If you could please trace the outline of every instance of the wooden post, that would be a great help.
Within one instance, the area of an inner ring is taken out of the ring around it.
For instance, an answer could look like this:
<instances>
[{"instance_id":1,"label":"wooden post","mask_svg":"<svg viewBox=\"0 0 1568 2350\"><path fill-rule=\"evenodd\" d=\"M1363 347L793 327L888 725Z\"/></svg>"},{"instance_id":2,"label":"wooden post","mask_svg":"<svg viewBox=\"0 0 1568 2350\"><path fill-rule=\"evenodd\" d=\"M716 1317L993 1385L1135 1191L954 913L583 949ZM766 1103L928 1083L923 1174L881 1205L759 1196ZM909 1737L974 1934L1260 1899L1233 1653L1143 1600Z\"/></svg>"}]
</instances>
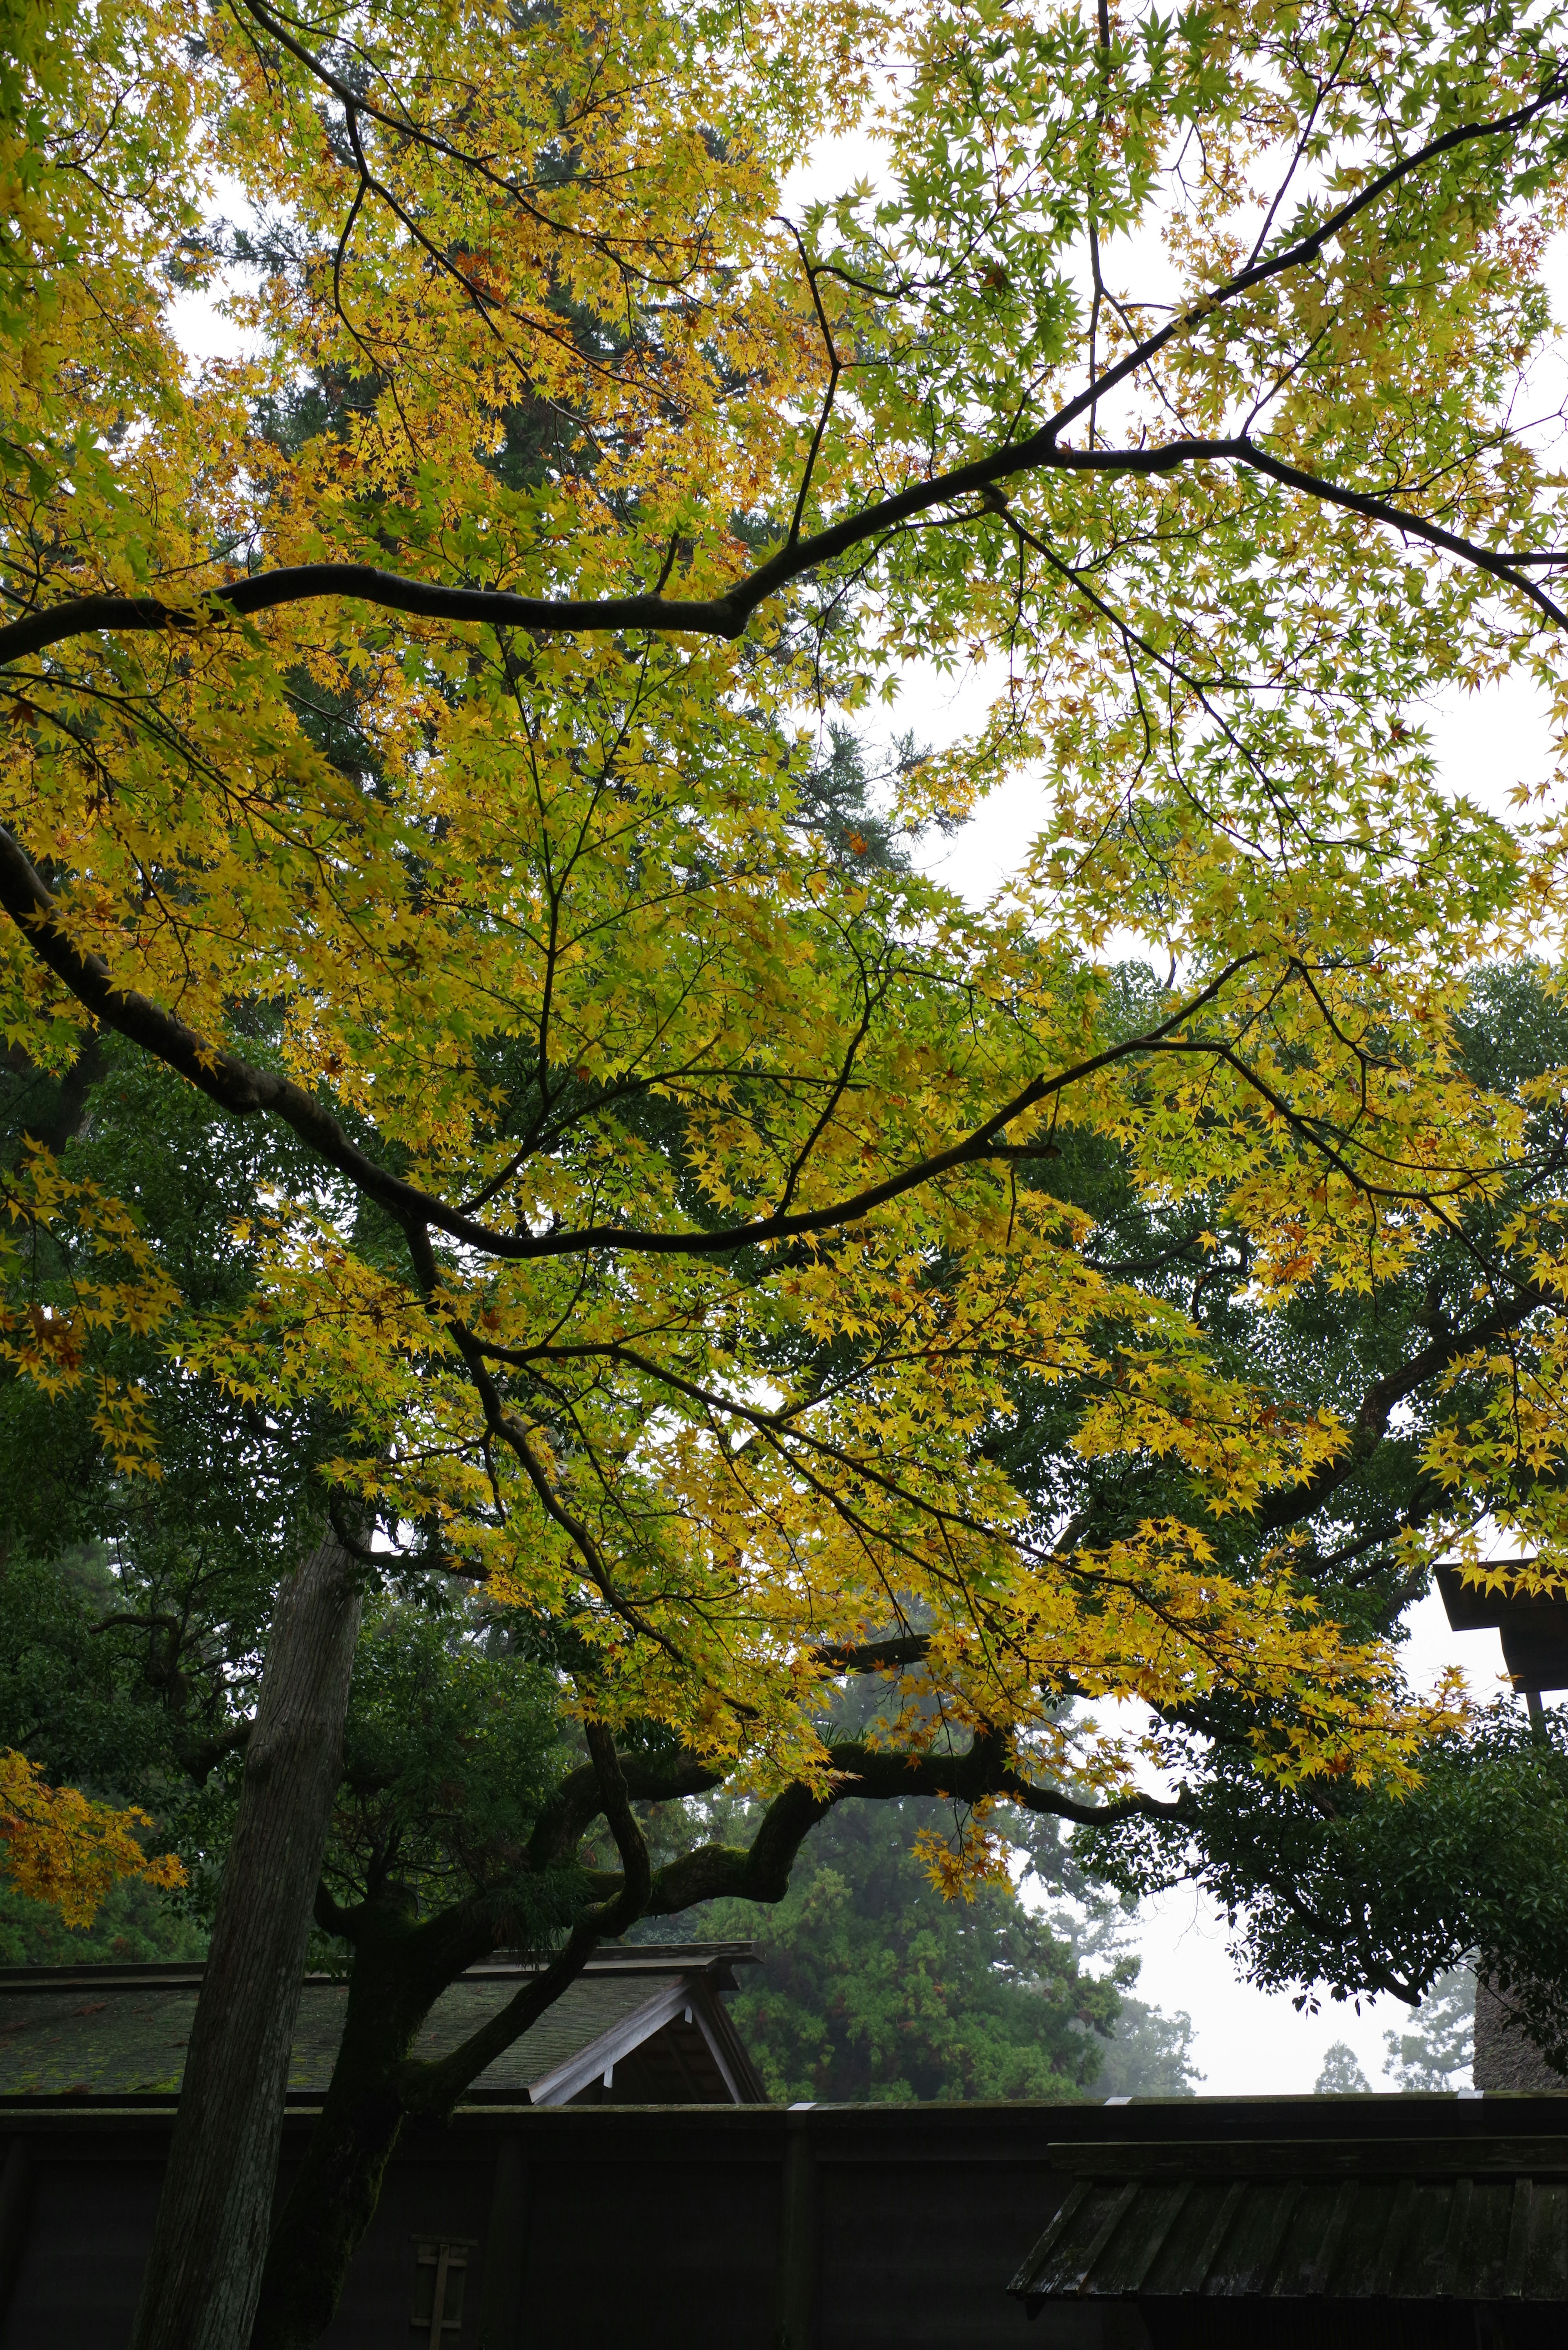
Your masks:
<instances>
[{"instance_id":1,"label":"wooden post","mask_svg":"<svg viewBox=\"0 0 1568 2350\"><path fill-rule=\"evenodd\" d=\"M807 2111L791 2111L785 2117L785 2147L783 2168L779 2246L775 2297L774 2350L815 2350L818 2226L816 2165L810 2141Z\"/></svg>"},{"instance_id":2,"label":"wooden post","mask_svg":"<svg viewBox=\"0 0 1568 2350\"><path fill-rule=\"evenodd\" d=\"M504 2137L498 2150L484 2254L483 2284L478 2327L478 2350L519 2350L524 2338L524 2314L531 2202L527 2156L520 2134Z\"/></svg>"}]
</instances>

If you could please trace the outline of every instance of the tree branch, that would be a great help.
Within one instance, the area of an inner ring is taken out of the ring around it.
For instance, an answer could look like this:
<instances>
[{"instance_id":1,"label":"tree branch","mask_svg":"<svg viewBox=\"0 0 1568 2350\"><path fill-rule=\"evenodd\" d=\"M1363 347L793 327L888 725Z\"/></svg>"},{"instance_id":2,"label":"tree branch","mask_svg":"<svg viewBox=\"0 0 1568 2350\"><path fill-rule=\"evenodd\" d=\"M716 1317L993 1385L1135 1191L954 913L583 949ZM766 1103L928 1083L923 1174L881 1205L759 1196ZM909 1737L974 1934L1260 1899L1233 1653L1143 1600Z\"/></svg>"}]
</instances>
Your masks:
<instances>
[{"instance_id":1,"label":"tree branch","mask_svg":"<svg viewBox=\"0 0 1568 2350\"><path fill-rule=\"evenodd\" d=\"M26 614L0 629L0 663L18 660L62 640L99 631L189 631L221 617L249 615L295 602L328 597L355 598L411 615L546 631L652 630L737 639L761 604L792 582L940 505L952 505L1002 482L1052 464L1153 473L1213 456L1236 458L1296 487L1414 531L1519 588L1556 620L1562 610L1510 567L1511 558L1267 456L1251 442L1186 441L1151 451L1063 451L1058 442L1072 425L1203 318L1265 282L1317 261L1325 244L1409 177L1464 145L1511 136L1562 103L1568 83L1555 73L1533 99L1501 118L1461 123L1392 164L1302 236L1206 293L1136 346L1030 435L880 499L806 538L788 537L778 551L717 598L668 600L657 592L603 598L545 598L418 582L363 563L322 563L284 567L217 588L199 603L177 607L151 597L85 596Z\"/></svg>"},{"instance_id":2,"label":"tree branch","mask_svg":"<svg viewBox=\"0 0 1568 2350\"><path fill-rule=\"evenodd\" d=\"M523 1261L611 1248L650 1254L721 1255L764 1243L826 1233L859 1221L890 1201L961 1167L996 1159L1052 1156L1049 1146L1010 1147L1002 1139L1007 1124L1108 1066L1168 1047L1175 1029L1215 1001L1234 977L1260 958L1255 951L1238 958L1157 1027L1049 1076L1035 1077L955 1144L914 1160L883 1180L815 1210L771 1212L726 1228L667 1232L618 1225L597 1225L542 1232L493 1228L393 1174L354 1143L337 1119L315 1097L282 1074L256 1067L209 1040L137 990L116 988L104 960L72 941L57 901L16 837L0 825L0 900L34 951L95 1017L158 1058L224 1109L241 1116L270 1111L367 1196L384 1205L405 1228L431 1227L500 1260Z\"/></svg>"},{"instance_id":3,"label":"tree branch","mask_svg":"<svg viewBox=\"0 0 1568 2350\"><path fill-rule=\"evenodd\" d=\"M1325 1462L1305 1484L1278 1493L1262 1504L1257 1520L1261 1532L1271 1533L1297 1523L1321 1506L1368 1460L1383 1440L1395 1408L1465 1356L1519 1328L1532 1313L1562 1305L1545 1293L1528 1286L1464 1331L1450 1331L1435 1338L1400 1366L1371 1384L1365 1392L1349 1444L1334 1461Z\"/></svg>"},{"instance_id":4,"label":"tree branch","mask_svg":"<svg viewBox=\"0 0 1568 2350\"><path fill-rule=\"evenodd\" d=\"M707 1845L658 1870L649 1895L648 1915L670 1915L712 1898L738 1898L773 1905L784 1898L799 1847L811 1829L838 1804L847 1800L896 1801L913 1796L951 1799L971 1804L987 1798L1012 1802L1022 1809L1088 1825L1106 1825L1137 1816L1184 1818L1189 1807L1185 1794L1168 1802L1139 1792L1111 1802L1090 1804L1026 1780L1007 1760L1001 1739L978 1737L966 1753L911 1755L846 1742L828 1749L833 1777L823 1793L794 1782L770 1803L750 1848Z\"/></svg>"},{"instance_id":5,"label":"tree branch","mask_svg":"<svg viewBox=\"0 0 1568 2350\"><path fill-rule=\"evenodd\" d=\"M567 1774L537 1821L526 1853L530 1870L537 1872L570 1860L589 1825L603 1810L603 1786L597 1766L590 1761ZM666 1760L623 1754L618 1758L627 1794L635 1801L665 1802L710 1793L722 1783L723 1773L684 1752Z\"/></svg>"},{"instance_id":6,"label":"tree branch","mask_svg":"<svg viewBox=\"0 0 1568 2350\"><path fill-rule=\"evenodd\" d=\"M929 1651L929 1637L920 1633L868 1642L822 1646L812 1653L816 1660L832 1673L858 1674L894 1670L907 1665L923 1661Z\"/></svg>"},{"instance_id":7,"label":"tree branch","mask_svg":"<svg viewBox=\"0 0 1568 2350\"><path fill-rule=\"evenodd\" d=\"M584 1729L598 1791L598 1802L615 1837L624 1873L618 1889L587 1913L572 1932L558 1956L481 2028L439 2061L408 2059L400 2069L400 2087L409 2111L444 2116L467 2086L554 2004L581 1972L601 1939L620 1935L646 1911L651 1886L651 1868L645 1838L632 1810L626 1773L608 1730L590 1721Z\"/></svg>"}]
</instances>

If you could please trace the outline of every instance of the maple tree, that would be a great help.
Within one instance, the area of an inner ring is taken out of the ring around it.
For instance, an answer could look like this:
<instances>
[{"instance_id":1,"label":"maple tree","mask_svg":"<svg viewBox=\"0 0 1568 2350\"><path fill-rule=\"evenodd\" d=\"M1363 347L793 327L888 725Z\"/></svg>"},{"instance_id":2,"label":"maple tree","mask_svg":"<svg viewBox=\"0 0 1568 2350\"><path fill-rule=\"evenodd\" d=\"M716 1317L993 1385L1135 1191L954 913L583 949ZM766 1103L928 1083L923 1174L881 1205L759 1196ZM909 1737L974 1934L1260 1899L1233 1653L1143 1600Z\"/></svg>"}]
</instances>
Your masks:
<instances>
[{"instance_id":1,"label":"maple tree","mask_svg":"<svg viewBox=\"0 0 1568 2350\"><path fill-rule=\"evenodd\" d=\"M6 1874L20 1892L57 1910L67 1926L89 1926L114 1885L130 1878L169 1888L184 1883L185 1869L173 1855L149 1856L137 1833L152 1825L151 1817L139 1807L117 1808L90 1801L76 1789L49 1787L36 1766L12 1748L0 1751L0 1835Z\"/></svg>"},{"instance_id":2,"label":"maple tree","mask_svg":"<svg viewBox=\"0 0 1568 2350\"><path fill-rule=\"evenodd\" d=\"M1438 1236L1469 1260L1468 1289L1407 1378L1465 1386L1430 1444L1436 1499L1393 1536L1405 1570L1476 1533L1478 1494L1554 1569L1562 1556L1562 1202L1530 1118L1562 1094L1555 1066L1510 1093L1469 1066L1455 1033L1468 964L1518 957L1558 919L1562 845L1551 804L1507 821L1438 788L1421 701L1527 666L1562 720L1557 474L1515 411L1552 332L1539 265L1563 203L1563 27L1552 9L1229 5L1188 16L975 7L578 12L369 3L307 21L257 0L200 16L136 0L49 10L7 0L0 146L7 747L0 785L1 1022L38 1066L64 1072L95 1023L155 1055L227 1113L287 1128L320 1172L254 1205L264 1294L182 1341L189 1363L264 1411L309 1397L337 1421L337 1528L289 1606L330 1598L342 1636L320 1735L346 1703L356 1558L376 1520L531 1615L584 1720L622 1825L613 1739L650 1720L704 1765L827 1794L834 1691L850 1667L899 1670L889 1748L973 1733L940 1767L978 1807L954 1877L986 1867L985 1804L1023 1790L1085 1808L1128 1787L1128 1752L1064 1727L1061 1691L1249 1708L1248 1752L1272 1782L1407 1783L1452 1703L1410 1704L1380 1628L1350 1623L1304 1537L1386 1432L1397 1392L1293 1409L1214 1346L1200 1313L1097 1254L1092 1210L1031 1176L1084 1136L1115 1143L1147 1202L1205 1202L1193 1248L1261 1307L1377 1298ZM986 910L803 820L815 712L869 705L910 653L1005 671L987 724L900 777L892 822L958 816L1010 771L1039 776L1040 837ZM151 1332L176 1307L125 1203L38 1149L9 1172L8 1361L40 1384L96 1380L100 1435L130 1472L158 1459L147 1399L101 1369L106 1334ZM1161 1465L1170 1506L1089 1528L1054 1516L1002 1461L1020 1390L1069 1402L1075 1460ZM173 332L176 295L222 278L206 188L222 169L253 211L230 310L257 356L192 370ZM874 126L881 182L782 220L781 173L825 127ZM1171 986L1129 1019L1099 960L1126 926L1170 961ZM35 1294L35 1234L68 1229L107 1268L56 1301ZM338 387L314 432L268 428L310 382Z\"/></svg>"},{"instance_id":3,"label":"maple tree","mask_svg":"<svg viewBox=\"0 0 1568 2350\"><path fill-rule=\"evenodd\" d=\"M176 26L130 16L142 204L101 248L105 282L35 289L32 382L15 387L27 467L16 475L16 660L56 648L26 675L12 805L54 877L10 855L12 1022L58 1055L85 1014L117 1025L242 1113L269 1108L297 1130L363 1202L357 1243L319 1203L279 1204L272 1295L208 1347L218 1374L260 1398L338 1382L358 1445L342 1479L392 1522L439 1522L454 1560L588 1627L602 1669L594 1702L759 1754L809 1759L809 1663L774 1664L803 1636L826 1658L885 1616L890 1590L940 1622L933 1658L987 1721L1046 1741L1037 1691L1098 1639L1145 1696L1214 1676L1302 1683L1301 1722L1282 1766L1397 1766L1374 1655L1344 1651L1283 1581L1230 1586L1212 1570L1214 1516L1308 1480L1345 1441L1334 1419L1255 1413L1197 1337L1093 1266L1064 1202L1018 1187L1061 1123L1140 1131L1143 1180L1193 1186L1224 1170L1255 1278L1282 1297L1325 1263L1351 1286L1398 1263L1447 1201L1484 1190L1518 1142L1446 1049L1447 965L1535 910L1502 826L1446 800L1396 712L1417 688L1501 660L1517 629L1487 532L1551 499L1526 445L1495 462L1494 378L1504 326L1521 361L1544 327L1515 267L1549 217L1556 87L1538 32L1489 21L1483 56L1517 102L1469 125L1470 31L1431 22L1409 100L1430 134L1342 196L1303 184L1303 220L1215 291L1150 332L1107 296L1091 388L988 455L867 500L850 485L876 451L884 473L915 466L897 359L915 320L929 332L919 380L927 433L986 442L985 417L1031 407L1080 360L1066 253L1163 202L1153 119L1226 130L1244 146L1282 121L1266 22L1231 42L1231 63L1134 28L922 27L911 99L888 129L901 203L849 203L802 244L761 212L757 192L821 98L801 97L798 45L722 79L664 54L659 113L577 58L584 113L571 169L552 164L566 31L484 61L475 21L347 17L329 56L261 5L213 20L170 113L150 102ZM865 871L791 826L791 709L961 628L1005 644L1017 665L984 740L909 795L972 792L989 761L1046 761L1052 824L1018 903L973 916L912 874ZM997 1406L996 1365L1062 1380L1096 1361L1096 1331L1141 1332L1082 1418L1080 1449L1151 1447L1206 1482L1206 1521L1142 1529L1067 1578L971 1439ZM268 355L193 387L146 287L148 254L191 228L203 140L287 216L277 257L247 305ZM1439 296L1411 263L1385 344L1376 431L1440 429L1420 387L1438 367L1463 489L1444 523L1340 478L1369 464L1374 427L1337 389L1357 359L1363 245L1426 254L1415 187L1477 155ZM1105 1042L1101 982L1081 961L1115 915L1137 914L1190 976L1140 1032ZM945 271L925 259L939 151L1010 103L1014 149L965 198L974 252ZM290 367L332 364L364 386L344 428L285 452L249 430L249 400ZM1266 433L1187 433L1130 451L1103 438L1114 399L1153 397L1199 421L1297 352ZM69 1316L33 1309L13 1336L16 1359L67 1377L94 1317L169 1302L146 1271ZM1096 161L1071 203L1051 158L1066 130L1026 138L1020 59L1061 78ZM1168 241L1183 265L1209 270L1250 200L1212 160ZM359 559L436 548L441 626L363 617L386 602ZM1064 579L1026 541L1048 526L1020 500L1072 499L1107 546ZM517 390L558 412L556 446L519 484L493 461ZM16 1211L110 1232L108 1200L67 1198L42 1157L18 1179ZM1359 122L1360 82L1323 59L1307 166ZM762 1402L755 1383L836 1332L854 1371ZM131 266L156 366L128 431L120 366ZM580 593L473 606L466 574L567 571ZM971 321L1039 314L992 385L976 363ZM1132 607L1183 611L1204 663L1141 648ZM815 371L852 335L856 395L802 424ZM1247 674L1247 636L1323 608L1269 680ZM794 489L781 551L699 594ZM191 576L185 606L115 598L115 568ZM666 588L594 602L591 591L658 548ZM533 124L535 178L497 176L499 125ZM245 1005L283 1006L275 1053L244 1059ZM690 640L707 605L758 642L710 651ZM1297 484L1279 450L1310 431L1334 454ZM1167 709L1141 743L1127 733L1158 675ZM888 539L853 597L837 558ZM649 43L717 37L649 17ZM492 639L453 638L447 620L482 618Z\"/></svg>"}]
</instances>

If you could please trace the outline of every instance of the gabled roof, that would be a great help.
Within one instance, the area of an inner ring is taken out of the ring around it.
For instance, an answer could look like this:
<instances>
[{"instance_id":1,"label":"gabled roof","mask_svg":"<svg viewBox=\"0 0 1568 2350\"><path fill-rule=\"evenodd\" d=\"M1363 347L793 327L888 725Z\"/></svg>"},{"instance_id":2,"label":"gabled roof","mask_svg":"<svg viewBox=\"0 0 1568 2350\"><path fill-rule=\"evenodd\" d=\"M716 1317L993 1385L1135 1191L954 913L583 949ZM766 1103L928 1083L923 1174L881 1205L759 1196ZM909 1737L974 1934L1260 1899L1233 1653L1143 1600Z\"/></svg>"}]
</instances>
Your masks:
<instances>
[{"instance_id":1,"label":"gabled roof","mask_svg":"<svg viewBox=\"0 0 1568 2350\"><path fill-rule=\"evenodd\" d=\"M1273 2303L1563 2303L1568 2295L1568 2136L1512 2136L1342 2139L1053 2145L1051 2165L1073 2177L1065 2198L1010 2287L1031 2310L1085 2299L1161 2303L1265 2298Z\"/></svg>"},{"instance_id":2,"label":"gabled roof","mask_svg":"<svg viewBox=\"0 0 1568 2350\"><path fill-rule=\"evenodd\" d=\"M734 1986L733 1968L756 1957L749 1942L637 1947L599 1952L559 2001L472 2085L479 2095L503 2094L518 2104L759 2102L765 2093L720 1995ZM169 2097L178 2093L202 1971L199 1964L0 1970L0 2098ZM535 1969L532 1962L499 1960L472 1970L439 1999L416 2045L420 2055L444 2054L504 2005ZM315 1974L305 1978L287 2082L291 2095L317 2099L327 2086L342 2029L348 1986L338 1978Z\"/></svg>"}]
</instances>

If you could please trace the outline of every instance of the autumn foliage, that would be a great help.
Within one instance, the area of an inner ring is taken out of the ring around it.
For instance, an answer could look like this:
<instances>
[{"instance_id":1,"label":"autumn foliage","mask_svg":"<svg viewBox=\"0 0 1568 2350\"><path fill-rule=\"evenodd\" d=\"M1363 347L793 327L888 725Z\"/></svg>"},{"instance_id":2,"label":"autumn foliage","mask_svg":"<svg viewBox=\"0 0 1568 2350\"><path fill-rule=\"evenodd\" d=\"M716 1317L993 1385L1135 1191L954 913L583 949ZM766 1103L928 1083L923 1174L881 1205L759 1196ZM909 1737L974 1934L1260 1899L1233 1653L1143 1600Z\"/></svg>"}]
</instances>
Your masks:
<instances>
[{"instance_id":1,"label":"autumn foliage","mask_svg":"<svg viewBox=\"0 0 1568 2350\"><path fill-rule=\"evenodd\" d=\"M184 1884L185 1870L175 1856L149 1856L140 1837L153 1823L139 1807L117 1809L88 1800L78 1789L50 1787L26 1757L8 1748L0 1753L0 1835L6 1875L23 1894L56 1908L67 1926L88 1927L114 1884L130 1877L166 1889Z\"/></svg>"},{"instance_id":2,"label":"autumn foliage","mask_svg":"<svg viewBox=\"0 0 1568 2350\"><path fill-rule=\"evenodd\" d=\"M13 61L0 88L6 732L0 781L0 1021L12 1048L61 1071L101 1021L241 1116L286 1123L321 1167L309 1196L256 1200L266 1295L240 1316L192 1326L138 1238L133 1204L85 1196L41 1153L12 1181L5 1353L21 1377L94 1378L96 1333L137 1323L264 1411L308 1391L338 1419L337 1487L357 1510L526 1614L589 1716L647 1723L767 1784L830 1776L825 1712L846 1665L874 1648L904 1676L895 1740L982 1729L1035 1778L1114 1794L1133 1756L1062 1727L1064 1692L1177 1709L1237 1692L1267 1772L1399 1780L1456 1701L1410 1702L1385 1639L1349 1624L1325 1575L1335 1495L1399 1400L1313 1399L1215 1342L1206 1288L1273 1313L1314 1289L1351 1305L1395 1290L1438 1242L1469 1253L1414 1383L1460 1397L1429 1445L1438 1495L1388 1534L1409 1587L1490 1513L1563 1566L1564 1192L1528 1114L1563 1096L1554 1068L1525 1097L1478 1077L1458 1038L1467 972L1549 946L1563 915L1562 833L1551 803L1502 815L1438 787L1421 702L1530 664L1563 723L1558 476L1509 406L1552 331L1538 267L1565 192L1563 26L1551 10L1235 5L1190 16L972 5L513 11L483 0L331 8L325 29L257 0L202 15L138 0L38 12L12 1ZM811 815L824 712L871 720L913 656L993 678L990 716L890 785L895 845L1026 775L1036 802L1008 885L983 909ZM1179 1276L1109 1256L1064 1170L1084 1143L1113 1152L1152 1219L1202 1212ZM881 182L784 218L784 174L824 133L860 126L877 140ZM1064 1459L1123 1498L1085 1510L1005 1465L1031 1396L1069 1415ZM227 301L237 357L188 365L173 306L194 288ZM101 1429L130 1471L156 1458L134 1395L104 1389ZM101 1269L39 1286L40 1234L70 1228ZM1108 966L1129 936L1169 983L1119 994Z\"/></svg>"}]
</instances>

